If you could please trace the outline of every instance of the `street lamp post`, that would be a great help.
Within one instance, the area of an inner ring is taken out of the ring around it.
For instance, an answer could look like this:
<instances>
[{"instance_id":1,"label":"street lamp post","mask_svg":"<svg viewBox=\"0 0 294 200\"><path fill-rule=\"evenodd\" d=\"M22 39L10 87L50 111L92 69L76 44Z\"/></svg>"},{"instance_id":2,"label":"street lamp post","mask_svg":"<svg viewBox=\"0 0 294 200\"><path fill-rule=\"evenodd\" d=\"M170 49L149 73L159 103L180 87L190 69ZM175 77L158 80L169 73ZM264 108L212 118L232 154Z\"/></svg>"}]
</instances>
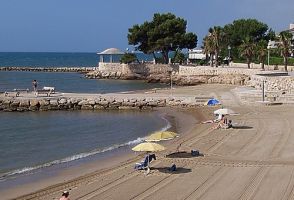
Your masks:
<instances>
[{"instance_id":1,"label":"street lamp post","mask_svg":"<svg viewBox=\"0 0 294 200\"><path fill-rule=\"evenodd\" d=\"M265 82L263 79L262 84L262 100L264 103L265 99Z\"/></svg>"},{"instance_id":2,"label":"street lamp post","mask_svg":"<svg viewBox=\"0 0 294 200\"><path fill-rule=\"evenodd\" d=\"M228 45L228 64L230 67L231 55L231 47L232 46Z\"/></svg>"},{"instance_id":3,"label":"street lamp post","mask_svg":"<svg viewBox=\"0 0 294 200\"><path fill-rule=\"evenodd\" d=\"M172 83L172 70L171 72L171 77L170 75L171 85L170 83L171 87L171 96L172 94L172 86L173 88Z\"/></svg>"},{"instance_id":4,"label":"street lamp post","mask_svg":"<svg viewBox=\"0 0 294 200\"><path fill-rule=\"evenodd\" d=\"M173 70L169 71L170 75L170 93L172 97L172 86L173 88L172 83L172 71Z\"/></svg>"},{"instance_id":5,"label":"street lamp post","mask_svg":"<svg viewBox=\"0 0 294 200\"><path fill-rule=\"evenodd\" d=\"M231 57L231 53L230 50L231 52L231 47L232 46L228 45L228 52L229 62Z\"/></svg>"},{"instance_id":6,"label":"street lamp post","mask_svg":"<svg viewBox=\"0 0 294 200\"><path fill-rule=\"evenodd\" d=\"M270 60L270 46L267 47L268 51L268 60L267 58L268 62L268 66L269 68Z\"/></svg>"}]
</instances>

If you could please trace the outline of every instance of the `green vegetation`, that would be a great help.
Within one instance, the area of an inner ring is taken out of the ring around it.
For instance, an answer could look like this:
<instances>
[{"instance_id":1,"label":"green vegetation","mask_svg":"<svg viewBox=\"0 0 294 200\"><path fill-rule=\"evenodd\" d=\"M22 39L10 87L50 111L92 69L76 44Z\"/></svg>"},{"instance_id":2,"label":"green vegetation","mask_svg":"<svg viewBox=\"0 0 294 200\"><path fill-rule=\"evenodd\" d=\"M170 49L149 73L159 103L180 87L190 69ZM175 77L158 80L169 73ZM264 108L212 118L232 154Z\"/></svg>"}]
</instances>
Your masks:
<instances>
[{"instance_id":1,"label":"green vegetation","mask_svg":"<svg viewBox=\"0 0 294 200\"><path fill-rule=\"evenodd\" d=\"M285 67L285 71L287 71L287 65L291 63L289 58L291 50L291 40L292 36L289 32L285 31L280 33L278 37L277 37L272 29L269 29L267 25L254 19L241 19L233 21L231 24L228 24L223 27L216 27L210 28L208 33L203 42L204 46L204 50L206 54L210 56L210 65L212 66L215 59L219 60L223 60L228 57L229 52L231 57L229 59L235 62L245 62L248 64L248 68L250 68L250 63L254 62L258 63L262 63L262 69L264 69L264 64L266 59L267 53L267 45L269 40L274 40L278 42L278 49L271 49L271 55L276 57L283 56L283 63ZM215 66L218 67L218 62L215 62ZM215 32L217 28L218 33Z\"/></svg>"},{"instance_id":2,"label":"green vegetation","mask_svg":"<svg viewBox=\"0 0 294 200\"><path fill-rule=\"evenodd\" d=\"M123 63L128 64L138 60L135 54L133 53L125 53L121 58L120 62Z\"/></svg>"},{"instance_id":3,"label":"green vegetation","mask_svg":"<svg viewBox=\"0 0 294 200\"><path fill-rule=\"evenodd\" d=\"M197 36L193 33L187 33L186 30L187 23L184 19L177 17L171 13L163 14L156 13L153 17L153 20L150 22L147 21L140 25L135 25L129 29L128 38L129 44L134 45L136 49L148 54L152 53L156 61L157 60L154 52L161 51L163 63L168 63L168 56L170 51L174 51L181 50L185 48L192 49L196 47L197 43Z\"/></svg>"},{"instance_id":4,"label":"green vegetation","mask_svg":"<svg viewBox=\"0 0 294 200\"><path fill-rule=\"evenodd\" d=\"M293 65L293 59L289 58L293 42L291 33L284 31L277 36L273 30L266 24L255 19L239 19L223 26L216 26L209 28L208 32L203 41L203 49L207 56L206 64L209 62L211 66L219 67L220 63L227 61L242 62L247 63L249 69L251 63L261 63L261 68L264 69L264 66L267 61L267 55L270 50L270 64L279 65L284 64L286 72L288 65ZM170 13L164 14L155 13L153 17L152 21L146 21L140 25L137 24L130 28L128 34L128 40L129 44L134 45L136 50L142 51L147 54L153 54L154 58L157 63L169 63L169 55L173 55L172 63L184 63L186 58L182 51L184 49L192 49L196 47L197 41L197 37L195 33L186 33L187 21ZM270 40L277 42L278 48L268 50L267 46ZM127 63L135 61L136 58L126 55L122 62ZM162 56L156 57L156 52L160 52Z\"/></svg>"},{"instance_id":5,"label":"green vegetation","mask_svg":"<svg viewBox=\"0 0 294 200\"><path fill-rule=\"evenodd\" d=\"M289 55L290 57L290 52L291 44L292 34L288 32L284 31L282 31L279 35L279 43L278 48L280 49L281 53L282 57L283 55L284 61L285 71L287 71L288 59Z\"/></svg>"},{"instance_id":6,"label":"green vegetation","mask_svg":"<svg viewBox=\"0 0 294 200\"><path fill-rule=\"evenodd\" d=\"M210 65L213 66L213 58L219 58L221 47L222 49L223 42L225 38L223 28L219 27L220 26L216 26L209 29L209 33L204 39L204 50L209 56L210 54ZM215 62L215 66L218 67L219 63L219 59Z\"/></svg>"},{"instance_id":7,"label":"green vegetation","mask_svg":"<svg viewBox=\"0 0 294 200\"><path fill-rule=\"evenodd\" d=\"M270 65L283 65L284 63L284 59L281 57L270 57L269 61ZM288 65L293 66L294 66L294 58L288 58Z\"/></svg>"},{"instance_id":8,"label":"green vegetation","mask_svg":"<svg viewBox=\"0 0 294 200\"><path fill-rule=\"evenodd\" d=\"M185 54L181 52L176 51L176 52L173 59L172 58L172 63L176 63L183 64L186 60L187 58Z\"/></svg>"},{"instance_id":9,"label":"green vegetation","mask_svg":"<svg viewBox=\"0 0 294 200\"><path fill-rule=\"evenodd\" d=\"M240 51L240 55L245 58L246 58L246 62L248 66L248 70L250 67L250 63L252 62L254 55L256 46L254 42L248 37L246 38L244 39L246 40L243 40L239 47Z\"/></svg>"}]
</instances>

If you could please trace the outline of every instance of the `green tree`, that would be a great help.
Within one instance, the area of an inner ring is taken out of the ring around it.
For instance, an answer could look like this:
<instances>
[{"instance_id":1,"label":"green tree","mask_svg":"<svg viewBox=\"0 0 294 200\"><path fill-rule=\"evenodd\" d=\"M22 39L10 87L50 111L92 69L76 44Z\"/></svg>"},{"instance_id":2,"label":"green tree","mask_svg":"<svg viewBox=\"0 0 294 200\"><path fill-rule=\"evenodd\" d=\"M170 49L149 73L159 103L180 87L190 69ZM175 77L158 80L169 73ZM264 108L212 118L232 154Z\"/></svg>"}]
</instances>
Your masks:
<instances>
[{"instance_id":1,"label":"green tree","mask_svg":"<svg viewBox=\"0 0 294 200\"><path fill-rule=\"evenodd\" d=\"M129 44L134 45L136 49L148 54L152 53L156 60L155 54L156 50L161 52L164 63L168 63L168 56L170 51L176 51L177 49L181 50L185 48L191 49L196 47L197 43L197 36L193 33L187 33L186 30L187 23L184 19L177 17L173 14L170 13L164 14L155 13L151 22L147 22L147 21L140 25L135 25L129 29L128 38Z\"/></svg>"},{"instance_id":2,"label":"green tree","mask_svg":"<svg viewBox=\"0 0 294 200\"><path fill-rule=\"evenodd\" d=\"M268 29L267 25L255 19L238 19L240 20L236 20L231 24L225 25L224 30L224 31L229 37L229 41L231 45L238 46L242 44L248 37L253 41L256 42L262 39L267 36Z\"/></svg>"},{"instance_id":3,"label":"green tree","mask_svg":"<svg viewBox=\"0 0 294 200\"><path fill-rule=\"evenodd\" d=\"M257 53L258 59L261 64L262 71L263 69L264 71L264 66L267 54L267 41L263 40L260 40L257 45Z\"/></svg>"},{"instance_id":4,"label":"green tree","mask_svg":"<svg viewBox=\"0 0 294 200\"><path fill-rule=\"evenodd\" d=\"M185 54L179 51L176 51L173 59L172 62L182 64L186 61L186 57Z\"/></svg>"},{"instance_id":5,"label":"green tree","mask_svg":"<svg viewBox=\"0 0 294 200\"><path fill-rule=\"evenodd\" d=\"M221 46L222 44L223 46L224 36L223 28L219 26L215 26L209 29L209 33L207 37L211 38L209 39L211 44L210 44L214 55L215 57L215 66L218 67L218 59L220 54Z\"/></svg>"},{"instance_id":6,"label":"green tree","mask_svg":"<svg viewBox=\"0 0 294 200\"><path fill-rule=\"evenodd\" d=\"M233 23L225 25L224 28L224 32L226 36L227 40L227 42L232 48L232 49L231 53L233 57L238 58L240 57L240 53L241 53L240 47L247 39L248 38L253 42L257 43L261 40L267 40L272 39L270 38L274 36L274 32L270 29L269 30L267 25L255 19L240 19L233 21Z\"/></svg>"},{"instance_id":7,"label":"green tree","mask_svg":"<svg viewBox=\"0 0 294 200\"><path fill-rule=\"evenodd\" d=\"M131 63L135 61L138 61L137 56L133 53L125 53L121 58L120 62L121 61L123 63L127 64Z\"/></svg>"},{"instance_id":8,"label":"green tree","mask_svg":"<svg viewBox=\"0 0 294 200\"><path fill-rule=\"evenodd\" d=\"M290 32L286 31L281 31L279 35L279 42L278 47L281 52L282 57L283 55L284 63L284 67L285 71L289 71L287 70L288 62L288 58L290 55L291 46L292 34Z\"/></svg>"},{"instance_id":9,"label":"green tree","mask_svg":"<svg viewBox=\"0 0 294 200\"><path fill-rule=\"evenodd\" d=\"M210 61L210 66L213 67L214 59L213 60L214 56L214 52L215 54L213 43L212 37L206 36L203 41L204 45L203 43L204 47L204 51L206 55L206 57L209 57Z\"/></svg>"},{"instance_id":10,"label":"green tree","mask_svg":"<svg viewBox=\"0 0 294 200\"><path fill-rule=\"evenodd\" d=\"M243 39L241 46L240 44L241 57L242 56L246 58L246 62L248 66L248 70L250 67L250 65L254 56L256 46L254 42L250 40L251 39L247 37L244 41Z\"/></svg>"}]
</instances>

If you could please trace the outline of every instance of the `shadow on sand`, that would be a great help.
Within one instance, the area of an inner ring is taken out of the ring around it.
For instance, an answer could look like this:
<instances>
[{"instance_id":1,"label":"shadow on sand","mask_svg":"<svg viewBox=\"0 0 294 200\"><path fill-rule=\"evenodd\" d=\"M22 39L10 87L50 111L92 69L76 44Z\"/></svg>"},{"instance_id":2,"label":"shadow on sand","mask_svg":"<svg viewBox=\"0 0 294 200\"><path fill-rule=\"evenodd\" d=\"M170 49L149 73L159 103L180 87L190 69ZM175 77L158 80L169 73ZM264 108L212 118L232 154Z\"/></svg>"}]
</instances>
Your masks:
<instances>
[{"instance_id":1,"label":"shadow on sand","mask_svg":"<svg viewBox=\"0 0 294 200\"><path fill-rule=\"evenodd\" d=\"M252 129L254 127L246 126L233 126L233 129Z\"/></svg>"},{"instance_id":2,"label":"shadow on sand","mask_svg":"<svg viewBox=\"0 0 294 200\"><path fill-rule=\"evenodd\" d=\"M200 155L194 156L190 153L192 152L181 151L179 152L175 152L167 155L164 157L171 158L190 158L201 157L205 156L201 153L198 154Z\"/></svg>"},{"instance_id":3,"label":"shadow on sand","mask_svg":"<svg viewBox=\"0 0 294 200\"><path fill-rule=\"evenodd\" d=\"M157 170L162 173L178 174L181 174L188 173L192 172L192 170L187 168L179 167L176 168L176 171L170 171L170 167L152 167L149 169L153 170Z\"/></svg>"}]
</instances>

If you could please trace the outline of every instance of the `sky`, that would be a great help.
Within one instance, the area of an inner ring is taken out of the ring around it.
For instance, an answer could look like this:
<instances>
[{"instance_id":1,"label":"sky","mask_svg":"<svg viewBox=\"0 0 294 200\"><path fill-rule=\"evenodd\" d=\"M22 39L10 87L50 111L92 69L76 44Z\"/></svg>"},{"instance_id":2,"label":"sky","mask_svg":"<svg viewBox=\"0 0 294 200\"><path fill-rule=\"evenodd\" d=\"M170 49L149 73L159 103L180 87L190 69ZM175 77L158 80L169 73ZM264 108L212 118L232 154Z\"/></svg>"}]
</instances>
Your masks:
<instances>
[{"instance_id":1,"label":"sky","mask_svg":"<svg viewBox=\"0 0 294 200\"><path fill-rule=\"evenodd\" d=\"M165 13L170 12L181 18L187 19L187 31L195 33L198 37L198 46L202 46L202 39L207 33L209 27L216 26L222 26L241 18L254 18L266 24L277 32L288 29L290 23L294 23L294 0L0 0L0 52L95 52L114 47L124 50L128 48L132 49L127 40L128 29L135 24L141 24L145 21L151 21L154 13Z\"/></svg>"}]
</instances>

